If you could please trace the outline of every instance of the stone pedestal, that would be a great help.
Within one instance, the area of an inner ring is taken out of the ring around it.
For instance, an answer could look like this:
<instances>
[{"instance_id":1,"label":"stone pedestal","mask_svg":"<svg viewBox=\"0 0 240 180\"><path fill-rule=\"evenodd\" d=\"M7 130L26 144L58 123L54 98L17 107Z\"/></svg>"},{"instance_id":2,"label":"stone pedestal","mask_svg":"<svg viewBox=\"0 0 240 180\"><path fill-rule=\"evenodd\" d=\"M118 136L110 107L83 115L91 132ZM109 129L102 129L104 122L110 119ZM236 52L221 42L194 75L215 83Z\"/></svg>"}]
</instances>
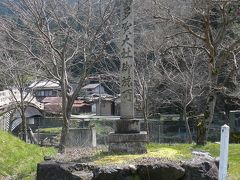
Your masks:
<instances>
[{"instance_id":1,"label":"stone pedestal","mask_svg":"<svg viewBox=\"0 0 240 180\"><path fill-rule=\"evenodd\" d=\"M109 137L109 152L112 153L124 153L135 154L139 154L146 153L147 151L146 147L147 137L147 133L144 131L137 133L130 133L126 134L120 133L110 133L108 139Z\"/></svg>"},{"instance_id":2,"label":"stone pedestal","mask_svg":"<svg viewBox=\"0 0 240 180\"><path fill-rule=\"evenodd\" d=\"M112 153L120 153L139 154L145 153L147 152L146 145L148 139L147 136L147 132L143 131L140 131L140 123L138 120L130 119L132 120L125 119L121 119L116 122L116 126L115 133L110 133L108 137L109 145L109 152Z\"/></svg>"}]
</instances>

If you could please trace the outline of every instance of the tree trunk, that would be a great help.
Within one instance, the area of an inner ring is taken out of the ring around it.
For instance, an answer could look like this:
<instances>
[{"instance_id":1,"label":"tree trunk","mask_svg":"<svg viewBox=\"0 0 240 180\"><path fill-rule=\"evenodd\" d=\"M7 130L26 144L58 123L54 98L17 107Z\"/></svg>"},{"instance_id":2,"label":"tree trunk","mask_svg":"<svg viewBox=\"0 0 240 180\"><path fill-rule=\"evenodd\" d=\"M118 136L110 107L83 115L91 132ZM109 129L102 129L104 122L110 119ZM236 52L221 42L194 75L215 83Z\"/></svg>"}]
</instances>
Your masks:
<instances>
[{"instance_id":1,"label":"tree trunk","mask_svg":"<svg viewBox=\"0 0 240 180\"><path fill-rule=\"evenodd\" d=\"M21 127L22 135L22 140L26 142L27 142L27 125L25 113L24 97L23 92L23 88L20 88L20 94L21 98L20 107L19 106L20 110L20 114L22 121Z\"/></svg>"},{"instance_id":2,"label":"tree trunk","mask_svg":"<svg viewBox=\"0 0 240 180\"><path fill-rule=\"evenodd\" d=\"M66 145L67 135L69 132L69 128L71 113L71 107L70 107L67 105L66 104L65 112L63 112L63 124L61 134L59 149L59 153L64 153L65 151Z\"/></svg>"},{"instance_id":3,"label":"tree trunk","mask_svg":"<svg viewBox=\"0 0 240 180\"><path fill-rule=\"evenodd\" d=\"M65 81L62 86L65 86L65 87L62 88L62 109L63 119L63 123L62 128L60 141L59 150L60 153L64 153L65 152L66 138L69 131L69 124L70 116L67 116L67 102L66 89Z\"/></svg>"},{"instance_id":4,"label":"tree trunk","mask_svg":"<svg viewBox=\"0 0 240 180\"><path fill-rule=\"evenodd\" d=\"M183 110L183 119L185 123L188 140L188 143L192 143L192 135L190 130L189 123L187 118L186 107L184 107Z\"/></svg>"},{"instance_id":5,"label":"tree trunk","mask_svg":"<svg viewBox=\"0 0 240 180\"><path fill-rule=\"evenodd\" d=\"M71 114L72 100L69 94L71 93L69 92L68 91L68 85L66 69L66 63L63 55L62 60L62 75L61 82L62 100L62 106L63 122L60 141L59 147L59 151L60 153L64 153L65 151L66 142L67 138L67 134L69 133L69 125Z\"/></svg>"},{"instance_id":6,"label":"tree trunk","mask_svg":"<svg viewBox=\"0 0 240 180\"><path fill-rule=\"evenodd\" d=\"M59 153L63 153L65 152L66 140L67 135L69 131L69 129L68 125L69 119L64 118L63 120L63 124L62 128L60 141L59 148Z\"/></svg>"},{"instance_id":7,"label":"tree trunk","mask_svg":"<svg viewBox=\"0 0 240 180\"><path fill-rule=\"evenodd\" d=\"M197 144L201 145L205 145L207 143L209 132L213 119L215 107L216 103L217 95L215 91L213 89L207 100L206 107L206 109L204 113L204 121L198 122L198 127L197 127L200 134L198 134L198 140Z\"/></svg>"},{"instance_id":8,"label":"tree trunk","mask_svg":"<svg viewBox=\"0 0 240 180\"><path fill-rule=\"evenodd\" d=\"M147 95L145 82L143 82L143 91L142 96L143 100L142 105L142 110L145 126L146 124L146 130L149 138L149 126L148 122L149 124L148 119L148 106L147 97L146 97Z\"/></svg>"},{"instance_id":9,"label":"tree trunk","mask_svg":"<svg viewBox=\"0 0 240 180\"><path fill-rule=\"evenodd\" d=\"M206 131L205 138L204 142L205 140L204 144L206 144L208 139L209 131L213 120L214 112L215 107L216 103L217 96L215 92L213 92L213 94L208 97L207 103L206 107L207 107L205 112L204 115L206 123L205 122L206 126Z\"/></svg>"},{"instance_id":10,"label":"tree trunk","mask_svg":"<svg viewBox=\"0 0 240 180\"><path fill-rule=\"evenodd\" d=\"M206 108L204 114L205 123L204 121L203 125L206 127L203 127L204 131L204 135L201 143L204 145L207 143L209 131L213 120L214 112L216 103L218 86L218 74L219 69L217 69L215 65L218 60L222 59L221 56L222 54L220 53L216 56L217 49L213 47L211 55L209 59L209 81L210 81L209 88L209 94L207 99ZM211 47L210 48L211 50Z\"/></svg>"},{"instance_id":11,"label":"tree trunk","mask_svg":"<svg viewBox=\"0 0 240 180\"><path fill-rule=\"evenodd\" d=\"M216 69L214 68L210 68L209 71L209 76L210 82L209 89L209 93L206 104L206 108L204 114L204 122L201 123L201 132L202 134L200 135L199 144L204 145L207 143L208 137L209 132L211 124L212 124L214 113L216 103L217 95L217 91L216 93L217 87L217 82L218 76L216 72L215 73ZM209 66L212 67L214 66Z\"/></svg>"},{"instance_id":12,"label":"tree trunk","mask_svg":"<svg viewBox=\"0 0 240 180\"><path fill-rule=\"evenodd\" d=\"M206 128L205 119L204 117L198 116L196 120L196 144L199 145L205 145L206 143L205 134L206 136Z\"/></svg>"},{"instance_id":13,"label":"tree trunk","mask_svg":"<svg viewBox=\"0 0 240 180\"><path fill-rule=\"evenodd\" d=\"M25 111L21 109L21 116L22 122L21 126L22 140L26 142L27 142L27 126L26 117L24 112Z\"/></svg>"}]
</instances>

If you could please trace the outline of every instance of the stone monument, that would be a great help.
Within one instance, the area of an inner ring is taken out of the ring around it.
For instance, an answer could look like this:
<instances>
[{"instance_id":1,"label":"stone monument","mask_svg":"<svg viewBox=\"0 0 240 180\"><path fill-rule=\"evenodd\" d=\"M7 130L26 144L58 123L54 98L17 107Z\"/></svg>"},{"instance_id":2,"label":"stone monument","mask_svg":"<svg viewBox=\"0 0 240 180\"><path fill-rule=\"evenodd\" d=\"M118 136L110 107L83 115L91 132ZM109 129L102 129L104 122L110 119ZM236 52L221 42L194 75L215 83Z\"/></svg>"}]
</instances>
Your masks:
<instances>
[{"instance_id":1,"label":"stone monument","mask_svg":"<svg viewBox=\"0 0 240 180\"><path fill-rule=\"evenodd\" d=\"M120 112L121 118L116 123L115 133L110 133L109 138L109 152L119 153L124 152L133 154L142 153L146 153L147 132L140 132L140 122L134 119L134 20L132 6L133 8L133 0L121 0L121 30L122 34L121 47L121 71L120 69L121 77L120 81L121 85L121 99Z\"/></svg>"}]
</instances>

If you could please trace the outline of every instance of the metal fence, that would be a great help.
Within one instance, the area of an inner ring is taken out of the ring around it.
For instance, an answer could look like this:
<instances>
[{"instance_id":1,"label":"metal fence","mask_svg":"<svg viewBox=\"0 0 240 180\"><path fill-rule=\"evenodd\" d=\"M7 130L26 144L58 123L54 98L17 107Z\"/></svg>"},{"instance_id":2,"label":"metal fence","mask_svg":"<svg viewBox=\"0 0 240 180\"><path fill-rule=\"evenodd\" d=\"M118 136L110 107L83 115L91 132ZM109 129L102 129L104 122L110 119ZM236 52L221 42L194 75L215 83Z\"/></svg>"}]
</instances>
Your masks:
<instances>
[{"instance_id":1,"label":"metal fence","mask_svg":"<svg viewBox=\"0 0 240 180\"><path fill-rule=\"evenodd\" d=\"M163 122L154 120L150 120L147 124L143 121L141 121L141 130L144 131L148 131L149 141L149 142L160 143L183 143L187 142L188 139L184 122ZM89 124L92 126L95 126L96 130L97 138L97 144L100 144L107 145L108 141L108 135L110 132L114 132L115 126L115 121L113 120L91 120ZM215 126L217 127L212 126L210 130L209 135L209 141L220 141L220 126ZM196 137L196 131L193 125L190 128L192 135L193 140L195 141Z\"/></svg>"},{"instance_id":2,"label":"metal fence","mask_svg":"<svg viewBox=\"0 0 240 180\"><path fill-rule=\"evenodd\" d=\"M150 120L146 123L141 120L141 131L148 131L149 142L160 143L183 143L187 142L188 138L187 136L186 129L184 121L168 121ZM70 128L80 128L91 127L89 128L95 127L96 131L96 137L98 145L108 145L108 136L110 132L114 132L116 120L108 119L80 119L74 118L76 119L71 119ZM55 118L35 118L35 123L32 127L33 131L39 129L39 128L60 127L62 126L62 120L59 116L59 118L53 117ZM209 141L220 141L220 126L216 125L213 125L210 130L209 135ZM194 142L196 138L196 130L193 124L194 123L190 123L190 128L192 135Z\"/></svg>"}]
</instances>

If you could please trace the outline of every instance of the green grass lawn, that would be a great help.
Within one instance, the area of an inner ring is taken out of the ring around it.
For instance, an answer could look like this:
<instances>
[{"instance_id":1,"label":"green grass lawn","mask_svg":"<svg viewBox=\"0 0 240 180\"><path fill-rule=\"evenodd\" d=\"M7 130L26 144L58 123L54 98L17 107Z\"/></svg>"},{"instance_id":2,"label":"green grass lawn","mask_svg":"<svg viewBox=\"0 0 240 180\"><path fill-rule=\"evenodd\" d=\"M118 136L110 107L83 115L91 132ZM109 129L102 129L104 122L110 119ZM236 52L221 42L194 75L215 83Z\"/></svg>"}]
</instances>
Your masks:
<instances>
[{"instance_id":1,"label":"green grass lawn","mask_svg":"<svg viewBox=\"0 0 240 180\"><path fill-rule=\"evenodd\" d=\"M36 172L37 163L43 161L43 157L45 156L49 156L55 154L57 151L53 148L43 148L36 145L28 144L22 141L18 138L6 132L4 132L0 130L0 179L5 177L8 176L12 176L17 177L21 179L24 179L22 178L28 176L31 174Z\"/></svg>"},{"instance_id":2,"label":"green grass lawn","mask_svg":"<svg viewBox=\"0 0 240 180\"><path fill-rule=\"evenodd\" d=\"M102 154L98 155L101 156L94 162L97 164L101 165L126 163L134 159L145 157L157 157L168 158L174 160L185 160L191 158L192 156L191 152L194 150L198 150L207 151L211 153L213 157L215 157L219 156L220 145L218 144L213 143L209 143L205 146L197 146L193 144L170 144L172 145L166 144L152 144L152 143L148 145L147 150L148 148L148 153L140 155L110 155ZM229 179L238 179L240 180L240 144L230 144L229 147L229 167L228 171L229 175Z\"/></svg>"}]
</instances>

